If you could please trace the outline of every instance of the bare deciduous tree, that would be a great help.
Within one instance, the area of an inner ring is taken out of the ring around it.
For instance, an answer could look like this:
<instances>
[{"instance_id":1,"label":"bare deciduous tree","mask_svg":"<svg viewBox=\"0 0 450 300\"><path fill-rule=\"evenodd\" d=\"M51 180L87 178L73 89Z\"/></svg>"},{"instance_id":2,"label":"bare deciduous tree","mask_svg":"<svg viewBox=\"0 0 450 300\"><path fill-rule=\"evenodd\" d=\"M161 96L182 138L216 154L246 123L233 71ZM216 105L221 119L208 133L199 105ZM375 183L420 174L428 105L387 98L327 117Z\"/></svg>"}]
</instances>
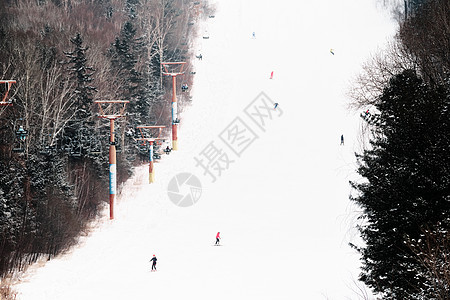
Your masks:
<instances>
[{"instance_id":1,"label":"bare deciduous tree","mask_svg":"<svg viewBox=\"0 0 450 300\"><path fill-rule=\"evenodd\" d=\"M420 7L416 13L410 17L400 26L399 37L405 47L405 50L413 60L420 68L421 76L428 82L432 84L442 84L446 82L450 73L450 1L446 0L435 0L428 1Z\"/></svg>"},{"instance_id":2,"label":"bare deciduous tree","mask_svg":"<svg viewBox=\"0 0 450 300\"><path fill-rule=\"evenodd\" d=\"M405 50L403 46L397 38L395 40L387 44L387 48L372 57L371 59L362 66L362 73L356 77L352 85L353 87L349 92L349 96L352 101L350 103L350 108L360 110L372 106L381 94L389 81L393 76L400 73L405 70L412 69L417 69L417 66Z\"/></svg>"},{"instance_id":3,"label":"bare deciduous tree","mask_svg":"<svg viewBox=\"0 0 450 300\"><path fill-rule=\"evenodd\" d=\"M423 237L417 240L411 239L407 239L408 246L415 255L417 260L423 268L423 273L419 274L426 279L428 289L420 292L429 299L446 300L450 294L450 234L448 231L442 230L442 226L440 225L434 229L428 228L424 229L421 235Z\"/></svg>"}]
</instances>

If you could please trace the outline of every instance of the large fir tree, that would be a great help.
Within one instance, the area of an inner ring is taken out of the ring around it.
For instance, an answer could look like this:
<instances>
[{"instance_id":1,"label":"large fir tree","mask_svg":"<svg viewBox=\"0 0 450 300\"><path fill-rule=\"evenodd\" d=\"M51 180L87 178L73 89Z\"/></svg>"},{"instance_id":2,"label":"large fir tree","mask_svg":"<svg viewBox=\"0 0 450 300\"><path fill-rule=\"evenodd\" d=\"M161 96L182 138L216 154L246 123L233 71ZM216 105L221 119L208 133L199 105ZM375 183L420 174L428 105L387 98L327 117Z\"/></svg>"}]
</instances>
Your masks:
<instances>
[{"instance_id":1,"label":"large fir tree","mask_svg":"<svg viewBox=\"0 0 450 300\"><path fill-rule=\"evenodd\" d=\"M449 230L450 202L450 113L449 108L450 96L448 90L443 87L431 88L420 79L413 70L408 70L392 78L376 106L376 110L371 117L366 119L372 130L371 148L358 155L359 163L358 173L365 179L361 182L352 182L353 187L360 193L353 200L363 208L362 223L360 230L365 246L357 248L362 257L363 269L360 279L386 299L422 299L423 292L430 284L424 275L425 271L410 246L408 241L420 239L423 228L439 225L441 230Z\"/></svg>"},{"instance_id":2,"label":"large fir tree","mask_svg":"<svg viewBox=\"0 0 450 300\"><path fill-rule=\"evenodd\" d=\"M120 36L117 37L110 50L113 68L116 70L116 76L120 78L122 85L122 98L130 101L128 112L135 121L139 124L144 124L149 115L149 103L145 77L143 71L144 67L143 58L144 50L142 38L137 36L137 31L131 20L126 22L123 26Z\"/></svg>"},{"instance_id":3,"label":"large fir tree","mask_svg":"<svg viewBox=\"0 0 450 300\"><path fill-rule=\"evenodd\" d=\"M76 87L75 89L77 105L77 118L80 120L87 121L92 115L92 104L93 94L97 89L92 85L94 71L93 67L87 65L87 61L86 52L89 47L83 47L83 40L80 33L77 33L75 37L71 38L70 41L74 46L74 50L69 52L65 52L65 54L68 59L69 71L72 77L76 82Z\"/></svg>"}]
</instances>

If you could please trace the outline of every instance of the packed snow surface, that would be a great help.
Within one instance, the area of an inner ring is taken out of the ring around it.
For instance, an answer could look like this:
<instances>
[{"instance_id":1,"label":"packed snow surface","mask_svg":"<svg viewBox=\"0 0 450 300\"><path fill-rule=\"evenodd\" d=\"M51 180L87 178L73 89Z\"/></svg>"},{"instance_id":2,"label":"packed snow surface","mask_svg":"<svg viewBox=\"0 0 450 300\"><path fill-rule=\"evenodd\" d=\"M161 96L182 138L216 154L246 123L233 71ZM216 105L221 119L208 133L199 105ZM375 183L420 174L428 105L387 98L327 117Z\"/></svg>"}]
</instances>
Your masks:
<instances>
[{"instance_id":1,"label":"packed snow surface","mask_svg":"<svg viewBox=\"0 0 450 300\"><path fill-rule=\"evenodd\" d=\"M68 253L46 263L33 265L15 287L20 300L125 299L361 299L358 291L359 257L347 244L359 240L355 227L359 210L348 199L351 190L347 181L357 179L354 153L361 150L358 134L360 123L359 113L346 110L348 85L369 56L379 50L394 33L395 25L385 10L377 6L374 0L309 1L267 0L221 0L213 3L217 8L215 16L199 22L199 36L193 42L195 49L192 56L202 54L203 60L195 59L195 79L191 88L192 104L180 112L178 151L163 156L160 162L155 164L155 183L148 185L148 165L140 166L118 196L114 220L109 220L107 206L99 226ZM158 259L157 272L150 272L153 253ZM174 195L184 198L183 207L173 204ZM213 246L218 231L222 236L221 247ZM180 76L177 83L181 86L184 80ZM209 39L202 39L206 29ZM345 139L345 145L341 145L341 134Z\"/></svg>"}]
</instances>

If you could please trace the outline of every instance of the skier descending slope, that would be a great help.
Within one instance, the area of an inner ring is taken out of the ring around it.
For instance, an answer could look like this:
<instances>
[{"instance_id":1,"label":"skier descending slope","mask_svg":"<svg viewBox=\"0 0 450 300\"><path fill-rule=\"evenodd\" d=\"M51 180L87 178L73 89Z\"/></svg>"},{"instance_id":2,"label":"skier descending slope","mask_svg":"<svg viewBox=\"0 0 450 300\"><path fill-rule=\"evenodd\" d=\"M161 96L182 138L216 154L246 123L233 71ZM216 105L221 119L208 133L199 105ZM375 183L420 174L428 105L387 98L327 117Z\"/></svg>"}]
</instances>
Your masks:
<instances>
[{"instance_id":1,"label":"skier descending slope","mask_svg":"<svg viewBox=\"0 0 450 300\"><path fill-rule=\"evenodd\" d=\"M149 261L152 261L152 268L151 270L152 272L157 271L156 266L157 259L155 255L153 255L152 259Z\"/></svg>"},{"instance_id":2,"label":"skier descending slope","mask_svg":"<svg viewBox=\"0 0 450 300\"><path fill-rule=\"evenodd\" d=\"M220 243L220 232L218 232L216 236L216 240L215 244L216 246L220 246L219 241Z\"/></svg>"}]
</instances>

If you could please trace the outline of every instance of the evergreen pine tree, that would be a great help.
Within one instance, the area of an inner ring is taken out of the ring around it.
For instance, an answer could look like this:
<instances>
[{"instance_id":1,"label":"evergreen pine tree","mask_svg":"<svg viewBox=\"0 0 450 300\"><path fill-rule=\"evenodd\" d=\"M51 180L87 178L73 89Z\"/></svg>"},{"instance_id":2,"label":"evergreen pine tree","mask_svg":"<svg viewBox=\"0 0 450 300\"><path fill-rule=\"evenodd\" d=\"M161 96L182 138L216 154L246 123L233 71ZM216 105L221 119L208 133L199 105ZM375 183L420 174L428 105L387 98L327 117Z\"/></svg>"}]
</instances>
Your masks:
<instances>
[{"instance_id":1,"label":"evergreen pine tree","mask_svg":"<svg viewBox=\"0 0 450 300\"><path fill-rule=\"evenodd\" d=\"M356 247L362 256L363 270L360 279L386 299L424 299L419 296L430 284L424 275L425 271L408 245L409 240L419 239L424 228L440 225L442 230L449 230L450 202L450 113L449 106L450 96L448 90L442 87L430 89L411 69L393 77L376 105L378 113L367 119L372 129L371 149L365 150L362 155L357 155L360 165L357 172L365 179L361 182L352 182L352 186L360 193L353 199L364 211L360 219L364 221L359 229L366 245L362 247Z\"/></svg>"},{"instance_id":2,"label":"evergreen pine tree","mask_svg":"<svg viewBox=\"0 0 450 300\"><path fill-rule=\"evenodd\" d=\"M27 175L26 170L23 164L17 161L12 160L8 162L0 162L0 253L0 276L14 268L20 267L22 260L27 252L31 250L34 239L33 238L37 225L35 217L31 203L27 199Z\"/></svg>"},{"instance_id":3,"label":"evergreen pine tree","mask_svg":"<svg viewBox=\"0 0 450 300\"><path fill-rule=\"evenodd\" d=\"M139 0L126 0L125 5L126 10L130 19L133 19L137 17L138 7L140 3Z\"/></svg>"},{"instance_id":4,"label":"evergreen pine tree","mask_svg":"<svg viewBox=\"0 0 450 300\"><path fill-rule=\"evenodd\" d=\"M70 52L65 52L66 57L68 57L69 71L76 83L75 94L76 92L77 110L77 119L84 122L91 118L92 114L91 108L93 96L93 94L97 89L91 85L93 79L94 69L87 65L86 51L88 50L88 47L83 47L83 40L80 33L77 33L76 36L70 39L71 43L73 44L75 49Z\"/></svg>"},{"instance_id":5,"label":"evergreen pine tree","mask_svg":"<svg viewBox=\"0 0 450 300\"><path fill-rule=\"evenodd\" d=\"M131 101L128 107L128 112L132 119L138 124L145 124L148 119L149 110L150 106L146 76L144 58L144 44L141 37L137 37L137 30L131 21L126 21L123 27L120 36L117 37L110 50L113 68L116 70L117 75L123 82L121 98Z\"/></svg>"},{"instance_id":6,"label":"evergreen pine tree","mask_svg":"<svg viewBox=\"0 0 450 300\"><path fill-rule=\"evenodd\" d=\"M65 54L68 59L67 64L69 65L68 69L72 79L76 82L75 89L76 108L75 120L68 125L65 131L65 135L72 143L72 147L71 154L76 155L82 155L86 154L88 145L93 138L94 131L93 126L92 108L93 100L93 93L97 91L95 87L91 85L93 80L94 68L87 65L87 61L86 52L89 48L83 46L83 40L80 33L77 33L76 36L70 39L71 42L74 46L74 50L69 52L65 52Z\"/></svg>"}]
</instances>

